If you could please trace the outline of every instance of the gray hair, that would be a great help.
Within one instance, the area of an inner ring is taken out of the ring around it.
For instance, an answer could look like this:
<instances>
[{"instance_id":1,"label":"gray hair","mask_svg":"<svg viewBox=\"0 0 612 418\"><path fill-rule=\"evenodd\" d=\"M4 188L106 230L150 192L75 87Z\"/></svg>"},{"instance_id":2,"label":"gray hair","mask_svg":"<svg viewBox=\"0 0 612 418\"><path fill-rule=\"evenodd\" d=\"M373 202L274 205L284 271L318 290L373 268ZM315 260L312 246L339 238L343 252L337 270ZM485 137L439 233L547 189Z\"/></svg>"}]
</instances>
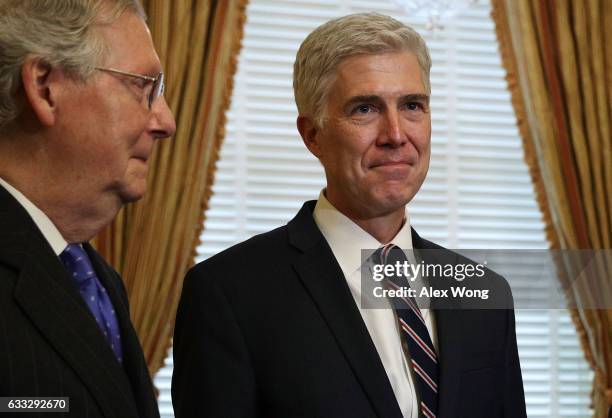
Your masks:
<instances>
[{"instance_id":1,"label":"gray hair","mask_svg":"<svg viewBox=\"0 0 612 418\"><path fill-rule=\"evenodd\" d=\"M111 23L127 10L145 19L145 13L138 0L0 0L0 128L16 118L20 110L15 96L21 85L21 67L28 58L40 59L53 66L59 66L70 76L79 81L86 81L106 52L106 46L99 32L95 28L99 25Z\"/></svg>"},{"instance_id":2,"label":"gray hair","mask_svg":"<svg viewBox=\"0 0 612 418\"><path fill-rule=\"evenodd\" d=\"M415 54L420 67L421 77L426 93L430 94L430 76L431 60L427 46L424 40L415 30L388 16L372 12L347 15L324 23L308 35L299 48L294 65L293 84L296 103L300 115L313 117L316 123L321 127L326 109L327 96L336 75L336 69L343 60L357 55L372 55L407 51Z\"/></svg>"}]
</instances>

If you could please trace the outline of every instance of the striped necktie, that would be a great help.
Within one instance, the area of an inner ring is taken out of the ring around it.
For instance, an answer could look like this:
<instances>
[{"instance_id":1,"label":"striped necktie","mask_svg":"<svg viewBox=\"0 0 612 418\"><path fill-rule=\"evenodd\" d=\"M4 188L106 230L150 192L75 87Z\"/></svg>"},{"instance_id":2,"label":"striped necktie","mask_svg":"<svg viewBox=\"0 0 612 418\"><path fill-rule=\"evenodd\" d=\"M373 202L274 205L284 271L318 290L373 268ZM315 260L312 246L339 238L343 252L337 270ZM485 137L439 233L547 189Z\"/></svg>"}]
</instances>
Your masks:
<instances>
[{"instance_id":1,"label":"striped necktie","mask_svg":"<svg viewBox=\"0 0 612 418\"><path fill-rule=\"evenodd\" d=\"M402 340L406 342L411 359L410 360L420 396L420 408L423 415L427 418L436 418L438 403L438 390L437 386L438 376L438 363L436 351L428 331L423 317L413 297L405 298L395 298L391 301L394 306L401 331ZM404 263L407 259L402 249L391 243L376 252L379 259L375 259L377 263L396 265L396 262ZM404 287L409 287L409 282L405 276L386 276L386 285L392 289L398 289Z\"/></svg>"}]
</instances>

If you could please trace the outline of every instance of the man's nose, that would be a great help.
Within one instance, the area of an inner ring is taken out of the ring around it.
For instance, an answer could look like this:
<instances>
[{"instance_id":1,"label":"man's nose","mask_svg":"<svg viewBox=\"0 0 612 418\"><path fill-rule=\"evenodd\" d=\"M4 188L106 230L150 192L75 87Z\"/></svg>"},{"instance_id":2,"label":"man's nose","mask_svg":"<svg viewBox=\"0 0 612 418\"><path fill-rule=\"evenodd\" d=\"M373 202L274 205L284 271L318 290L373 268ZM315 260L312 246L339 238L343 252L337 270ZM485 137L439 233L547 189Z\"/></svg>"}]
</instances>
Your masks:
<instances>
[{"instance_id":1,"label":"man's nose","mask_svg":"<svg viewBox=\"0 0 612 418\"><path fill-rule=\"evenodd\" d=\"M382 121L381 131L379 137L379 145L385 145L395 147L403 145L406 141L405 135L403 134L401 116L397 110L389 110L385 115Z\"/></svg>"},{"instance_id":2,"label":"man's nose","mask_svg":"<svg viewBox=\"0 0 612 418\"><path fill-rule=\"evenodd\" d=\"M157 139L163 139L174 135L176 128L175 119L164 97L162 96L157 99L153 104L152 109L153 115L153 125L151 129L153 136Z\"/></svg>"}]
</instances>

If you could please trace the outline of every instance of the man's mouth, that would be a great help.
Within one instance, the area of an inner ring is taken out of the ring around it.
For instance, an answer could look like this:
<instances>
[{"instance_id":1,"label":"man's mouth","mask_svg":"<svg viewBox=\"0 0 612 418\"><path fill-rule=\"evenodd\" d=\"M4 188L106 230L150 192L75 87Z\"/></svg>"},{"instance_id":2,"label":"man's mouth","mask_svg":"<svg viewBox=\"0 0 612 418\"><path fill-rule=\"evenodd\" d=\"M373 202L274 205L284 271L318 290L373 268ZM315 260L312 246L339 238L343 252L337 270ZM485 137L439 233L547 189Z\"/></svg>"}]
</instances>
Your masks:
<instances>
[{"instance_id":1,"label":"man's mouth","mask_svg":"<svg viewBox=\"0 0 612 418\"><path fill-rule=\"evenodd\" d=\"M395 160L386 160L376 161L370 165L371 168L386 167L406 166L410 166L414 164L414 160L407 158L403 159Z\"/></svg>"},{"instance_id":2,"label":"man's mouth","mask_svg":"<svg viewBox=\"0 0 612 418\"><path fill-rule=\"evenodd\" d=\"M148 155L134 155L132 158L140 160L146 163L148 161L149 157Z\"/></svg>"}]
</instances>

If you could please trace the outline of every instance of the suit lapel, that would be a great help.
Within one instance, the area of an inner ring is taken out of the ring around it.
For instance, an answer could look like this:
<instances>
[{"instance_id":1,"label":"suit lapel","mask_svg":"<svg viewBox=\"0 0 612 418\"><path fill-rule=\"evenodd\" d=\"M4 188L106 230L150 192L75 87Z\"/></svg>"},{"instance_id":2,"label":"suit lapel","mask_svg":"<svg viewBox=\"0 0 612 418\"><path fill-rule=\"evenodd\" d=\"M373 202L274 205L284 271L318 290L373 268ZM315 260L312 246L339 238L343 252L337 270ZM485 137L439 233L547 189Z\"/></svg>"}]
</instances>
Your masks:
<instances>
[{"instance_id":1,"label":"suit lapel","mask_svg":"<svg viewBox=\"0 0 612 418\"><path fill-rule=\"evenodd\" d=\"M312 216L314 202L308 202L289 224L289 238L291 243L304 252L294 263L294 268L325 320L378 416L386 418L403 417L380 359L341 270L330 249L316 225Z\"/></svg>"},{"instance_id":2,"label":"suit lapel","mask_svg":"<svg viewBox=\"0 0 612 418\"><path fill-rule=\"evenodd\" d=\"M34 326L80 378L105 415L109 417L126 416L137 416L128 379L124 371L114 357L95 321L60 261L24 209L10 196L4 190L0 190L0 209L6 217L0 228L0 262L9 265L19 273L13 296L15 301L21 308Z\"/></svg>"},{"instance_id":3,"label":"suit lapel","mask_svg":"<svg viewBox=\"0 0 612 418\"><path fill-rule=\"evenodd\" d=\"M132 325L129 311L123 291L118 283L119 277L114 280L112 279L115 274L112 270L101 258L91 245L87 243L83 246L89 256L95 271L101 283L105 288L115 310L120 331L123 350L124 367L126 371L130 369L130 366L134 364L133 352L136 345L140 351L140 345Z\"/></svg>"},{"instance_id":4,"label":"suit lapel","mask_svg":"<svg viewBox=\"0 0 612 418\"><path fill-rule=\"evenodd\" d=\"M341 270L331 251L317 227L312 216L315 202L307 202L298 214L289 224L289 241L304 253L294 264L295 269L325 319L379 417L401 417L402 415L377 352L363 321ZM459 370L461 355L463 323L458 311L451 309L446 303L446 309L435 309L435 317L439 351L439 407L438 414L439 418L452 417L459 387ZM433 254L432 250L438 250L449 256L454 254L422 238L412 229L412 239L415 250L429 250L421 253L425 263L438 263L453 262L436 258L440 254Z\"/></svg>"},{"instance_id":5,"label":"suit lapel","mask_svg":"<svg viewBox=\"0 0 612 418\"><path fill-rule=\"evenodd\" d=\"M149 372L143 357L141 345L131 321L127 297L121 285L120 278L117 274L87 242L84 247L90 257L92 264L114 307L120 330L123 350L123 367L131 383L131 387L135 401L140 412L146 412L143 416L151 417L158 416L158 410L149 376Z\"/></svg>"},{"instance_id":6,"label":"suit lapel","mask_svg":"<svg viewBox=\"0 0 612 418\"><path fill-rule=\"evenodd\" d=\"M454 405L456 401L456 396L459 391L459 370L461 355L463 322L457 306L451 307L447 300L442 301L442 309L436 309L436 300L431 302L435 310L435 320L438 342L439 380L438 409L438 418L454 417ZM428 241L423 239L412 228L412 240L415 251L424 250L419 253L425 264L442 264L453 263L455 258L453 253ZM439 283L431 283L436 287L444 286Z\"/></svg>"}]
</instances>

